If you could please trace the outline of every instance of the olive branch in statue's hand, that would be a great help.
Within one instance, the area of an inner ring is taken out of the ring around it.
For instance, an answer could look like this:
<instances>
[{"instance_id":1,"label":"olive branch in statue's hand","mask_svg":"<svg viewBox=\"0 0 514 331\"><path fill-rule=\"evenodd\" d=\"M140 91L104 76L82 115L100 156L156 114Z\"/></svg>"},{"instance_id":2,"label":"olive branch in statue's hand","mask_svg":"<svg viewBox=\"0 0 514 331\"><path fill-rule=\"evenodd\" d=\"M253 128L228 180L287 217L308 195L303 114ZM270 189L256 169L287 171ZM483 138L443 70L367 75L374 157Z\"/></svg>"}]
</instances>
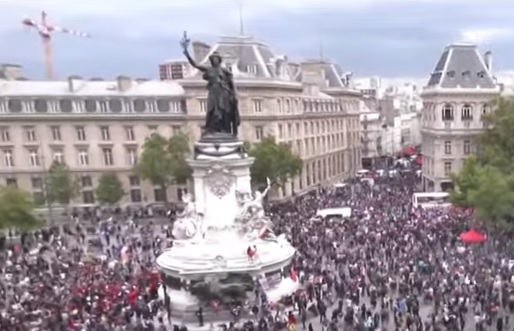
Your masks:
<instances>
[{"instance_id":1,"label":"olive branch in statue's hand","mask_svg":"<svg viewBox=\"0 0 514 331\"><path fill-rule=\"evenodd\" d=\"M191 41L189 37L187 35L187 31L184 31L182 41L181 39L180 44L185 52L187 50L189 46Z\"/></svg>"}]
</instances>

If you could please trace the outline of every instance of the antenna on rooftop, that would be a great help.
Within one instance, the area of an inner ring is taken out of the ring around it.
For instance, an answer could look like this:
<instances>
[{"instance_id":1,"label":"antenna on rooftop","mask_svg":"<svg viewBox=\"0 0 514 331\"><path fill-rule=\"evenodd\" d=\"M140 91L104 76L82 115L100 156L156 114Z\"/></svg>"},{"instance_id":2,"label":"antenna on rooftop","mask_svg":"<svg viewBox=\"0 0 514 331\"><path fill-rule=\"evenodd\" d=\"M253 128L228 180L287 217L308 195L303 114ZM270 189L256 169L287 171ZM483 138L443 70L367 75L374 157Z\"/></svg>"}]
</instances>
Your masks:
<instances>
[{"instance_id":1,"label":"antenna on rooftop","mask_svg":"<svg viewBox=\"0 0 514 331\"><path fill-rule=\"evenodd\" d=\"M323 42L321 35L320 34L319 41L319 57L320 61L323 61L324 57Z\"/></svg>"},{"instance_id":2,"label":"antenna on rooftop","mask_svg":"<svg viewBox=\"0 0 514 331\"><path fill-rule=\"evenodd\" d=\"M244 36L244 23L243 6L243 0L236 0L238 1L239 15L239 20L240 36Z\"/></svg>"}]
</instances>

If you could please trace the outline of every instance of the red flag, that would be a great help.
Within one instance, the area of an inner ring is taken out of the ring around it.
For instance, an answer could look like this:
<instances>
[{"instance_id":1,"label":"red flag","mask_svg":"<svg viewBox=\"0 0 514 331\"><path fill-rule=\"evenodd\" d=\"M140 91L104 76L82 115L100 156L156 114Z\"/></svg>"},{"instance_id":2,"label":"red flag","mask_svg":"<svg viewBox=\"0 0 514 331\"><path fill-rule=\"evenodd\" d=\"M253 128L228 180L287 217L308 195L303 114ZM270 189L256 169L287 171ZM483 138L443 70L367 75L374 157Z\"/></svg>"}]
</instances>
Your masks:
<instances>
[{"instance_id":1,"label":"red flag","mask_svg":"<svg viewBox=\"0 0 514 331\"><path fill-rule=\"evenodd\" d=\"M295 270L293 266L291 266L290 271L291 279L293 282L297 282L298 280L298 275Z\"/></svg>"}]
</instances>

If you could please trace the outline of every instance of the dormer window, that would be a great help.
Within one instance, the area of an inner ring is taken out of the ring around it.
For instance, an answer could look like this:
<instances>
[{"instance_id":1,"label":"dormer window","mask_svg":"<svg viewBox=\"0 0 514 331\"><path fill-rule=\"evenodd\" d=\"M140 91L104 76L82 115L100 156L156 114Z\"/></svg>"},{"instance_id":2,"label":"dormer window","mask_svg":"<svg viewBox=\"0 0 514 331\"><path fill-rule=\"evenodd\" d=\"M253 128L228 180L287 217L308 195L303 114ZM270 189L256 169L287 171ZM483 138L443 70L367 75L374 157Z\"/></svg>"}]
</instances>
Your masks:
<instances>
[{"instance_id":1,"label":"dormer window","mask_svg":"<svg viewBox=\"0 0 514 331\"><path fill-rule=\"evenodd\" d=\"M447 74L448 78L452 79L455 78L456 74L455 71L451 70L452 71L448 71Z\"/></svg>"},{"instance_id":2,"label":"dormer window","mask_svg":"<svg viewBox=\"0 0 514 331\"><path fill-rule=\"evenodd\" d=\"M477 73L477 77L481 79L485 78L486 74L485 71L481 71Z\"/></svg>"},{"instance_id":3,"label":"dormer window","mask_svg":"<svg viewBox=\"0 0 514 331\"><path fill-rule=\"evenodd\" d=\"M258 70L258 68L256 64L250 64L252 65L247 65L247 73L253 74L257 74Z\"/></svg>"},{"instance_id":4,"label":"dormer window","mask_svg":"<svg viewBox=\"0 0 514 331\"><path fill-rule=\"evenodd\" d=\"M471 76L471 72L469 71L465 71L462 73L462 77L467 80L468 78L469 80Z\"/></svg>"}]
</instances>

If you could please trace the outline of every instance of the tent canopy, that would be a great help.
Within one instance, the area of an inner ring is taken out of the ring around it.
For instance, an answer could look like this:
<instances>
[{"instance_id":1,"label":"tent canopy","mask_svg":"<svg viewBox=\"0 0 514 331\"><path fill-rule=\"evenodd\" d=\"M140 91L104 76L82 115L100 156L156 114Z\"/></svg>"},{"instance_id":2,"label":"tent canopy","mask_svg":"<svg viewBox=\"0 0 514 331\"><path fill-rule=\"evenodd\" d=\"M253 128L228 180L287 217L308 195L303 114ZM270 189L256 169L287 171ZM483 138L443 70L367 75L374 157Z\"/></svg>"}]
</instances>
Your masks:
<instances>
[{"instance_id":1,"label":"tent canopy","mask_svg":"<svg viewBox=\"0 0 514 331\"><path fill-rule=\"evenodd\" d=\"M478 231L473 229L469 230L469 231L461 233L460 236L461 241L468 244L475 244L482 243L486 241L486 236Z\"/></svg>"}]
</instances>

